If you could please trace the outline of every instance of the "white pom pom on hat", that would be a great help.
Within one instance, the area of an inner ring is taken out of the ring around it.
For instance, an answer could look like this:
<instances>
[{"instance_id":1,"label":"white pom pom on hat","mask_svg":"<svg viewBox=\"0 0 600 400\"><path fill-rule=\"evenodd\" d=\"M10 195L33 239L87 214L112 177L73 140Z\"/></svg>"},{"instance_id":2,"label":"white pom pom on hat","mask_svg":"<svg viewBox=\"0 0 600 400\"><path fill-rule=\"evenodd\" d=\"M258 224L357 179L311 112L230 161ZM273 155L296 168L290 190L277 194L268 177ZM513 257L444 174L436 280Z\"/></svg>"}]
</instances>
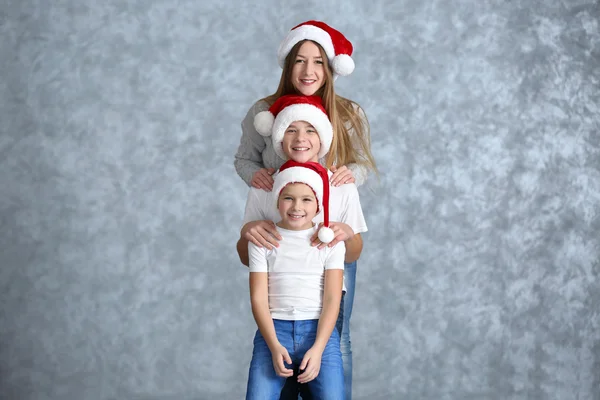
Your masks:
<instances>
[{"instance_id":1,"label":"white pom pom on hat","mask_svg":"<svg viewBox=\"0 0 600 400\"><path fill-rule=\"evenodd\" d=\"M259 134L266 137L271 135L271 131L273 126L275 117L271 112L267 111L262 111L257 114L254 118L254 126Z\"/></svg>"},{"instance_id":2,"label":"white pom pom on hat","mask_svg":"<svg viewBox=\"0 0 600 400\"><path fill-rule=\"evenodd\" d=\"M332 61L332 67L337 74L341 76L347 76L351 74L354 70L355 66L353 59L349 56L345 54L341 54L334 57Z\"/></svg>"},{"instance_id":3,"label":"white pom pom on hat","mask_svg":"<svg viewBox=\"0 0 600 400\"><path fill-rule=\"evenodd\" d=\"M317 198L318 206L318 212L323 211L323 226L319 229L318 236L319 240L326 244L334 240L335 235L333 231L329 226L329 178L327 169L317 163L311 162L301 163L289 160L280 167L279 172L274 179L273 193L276 206L280 194L284 187L291 183L303 183L308 185L314 192Z\"/></svg>"},{"instance_id":4,"label":"white pom pom on hat","mask_svg":"<svg viewBox=\"0 0 600 400\"><path fill-rule=\"evenodd\" d=\"M324 227L321 227L318 233L318 237L320 241L326 244L332 242L335 237L335 233L334 232L331 228L323 226Z\"/></svg>"},{"instance_id":5,"label":"white pom pom on hat","mask_svg":"<svg viewBox=\"0 0 600 400\"><path fill-rule=\"evenodd\" d=\"M342 33L323 22L314 20L310 20L302 23L292 28L288 34L280 44L277 54L279 66L283 68L286 58L294 46L299 42L305 40L310 40L319 44L324 50L331 65L334 75L346 76L351 74L355 67L354 61L351 57L353 52L353 45Z\"/></svg>"},{"instance_id":6,"label":"white pom pom on hat","mask_svg":"<svg viewBox=\"0 0 600 400\"><path fill-rule=\"evenodd\" d=\"M284 95L277 99L269 109L268 111L259 112L254 118L254 126L261 135L267 137L271 135L274 150L280 158L286 161L287 157L283 151L282 144L285 132L292 122L299 121L305 121L311 124L317 130L321 144L318 156L320 158L324 157L328 152L331 146L333 139L333 129L330 121L322 102L322 98L316 95L311 96L297 95Z\"/></svg>"}]
</instances>

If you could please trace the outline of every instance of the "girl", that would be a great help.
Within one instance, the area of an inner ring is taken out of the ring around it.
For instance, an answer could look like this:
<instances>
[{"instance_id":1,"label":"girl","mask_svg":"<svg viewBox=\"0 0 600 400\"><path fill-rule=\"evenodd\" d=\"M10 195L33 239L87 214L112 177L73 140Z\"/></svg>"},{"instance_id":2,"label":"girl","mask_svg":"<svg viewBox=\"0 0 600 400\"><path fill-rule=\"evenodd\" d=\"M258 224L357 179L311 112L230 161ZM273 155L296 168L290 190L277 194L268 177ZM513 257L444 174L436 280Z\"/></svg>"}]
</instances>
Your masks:
<instances>
[{"instance_id":1,"label":"girl","mask_svg":"<svg viewBox=\"0 0 600 400\"><path fill-rule=\"evenodd\" d=\"M335 94L334 81L339 75L348 75L354 70L354 64L351 58L353 48L351 43L338 31L319 21L307 21L293 28L279 46L278 60L282 70L279 85L275 93L256 102L250 109L242 122L242 135L234 163L237 173L250 186L271 190L273 181L271 174L285 162L275 154L269 142L260 136L253 125L254 118L258 113L266 110L279 97L289 94L318 95L322 98L334 128L334 142L327 158L321 161L329 169L335 170L331 183L335 186L345 183L353 182L360 186L366 180L368 169L376 171L375 162L370 152L369 124L363 111L357 103Z\"/></svg>"}]
</instances>

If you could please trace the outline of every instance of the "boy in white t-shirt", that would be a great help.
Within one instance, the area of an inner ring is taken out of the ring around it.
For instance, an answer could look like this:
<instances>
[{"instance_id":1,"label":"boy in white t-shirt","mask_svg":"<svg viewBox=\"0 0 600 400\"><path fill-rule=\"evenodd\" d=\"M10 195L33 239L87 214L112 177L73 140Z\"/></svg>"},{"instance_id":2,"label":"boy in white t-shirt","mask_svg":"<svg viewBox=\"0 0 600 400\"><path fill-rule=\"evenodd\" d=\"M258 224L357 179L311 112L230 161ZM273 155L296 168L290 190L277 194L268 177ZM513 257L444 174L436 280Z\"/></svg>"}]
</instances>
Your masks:
<instances>
[{"instance_id":1,"label":"boy in white t-shirt","mask_svg":"<svg viewBox=\"0 0 600 400\"><path fill-rule=\"evenodd\" d=\"M311 238L315 233L323 243L330 243L336 235L329 227L329 182L327 170L318 163L300 163L289 161L283 165L275 179L271 206L279 211L280 219L275 228L283 238L279 247L268 249L249 242L250 291L252 311L259 328L255 336L253 355L250 367L246 400L278 399L287 378L293 375L293 368L299 368L299 384L307 384L314 399L344 399L344 376L339 333L335 328L341 298L345 251L343 240L332 247L319 248L311 245ZM320 228L312 221L318 213L323 214L324 227Z\"/></svg>"},{"instance_id":2,"label":"boy in white t-shirt","mask_svg":"<svg viewBox=\"0 0 600 400\"><path fill-rule=\"evenodd\" d=\"M255 120L255 127L261 135L272 137L273 149L284 160L293 160L297 162L317 162L326 156L333 141L333 128L319 96L286 95L277 99L269 109L256 115ZM331 201L330 206L331 226L336 236L330 244L330 248L340 241L346 242L346 262L350 263L357 260L362 250L362 240L361 233L366 232L367 228L360 204L358 190L354 183L331 187ZM272 193L252 187L249 191L244 217L243 225L237 245L237 251L243 264L248 265L247 246L248 242L270 249L279 245L280 237L273 224L279 220L277 212L270 204ZM314 235L312 239L321 249L324 245ZM320 215L314 222L320 222Z\"/></svg>"}]
</instances>

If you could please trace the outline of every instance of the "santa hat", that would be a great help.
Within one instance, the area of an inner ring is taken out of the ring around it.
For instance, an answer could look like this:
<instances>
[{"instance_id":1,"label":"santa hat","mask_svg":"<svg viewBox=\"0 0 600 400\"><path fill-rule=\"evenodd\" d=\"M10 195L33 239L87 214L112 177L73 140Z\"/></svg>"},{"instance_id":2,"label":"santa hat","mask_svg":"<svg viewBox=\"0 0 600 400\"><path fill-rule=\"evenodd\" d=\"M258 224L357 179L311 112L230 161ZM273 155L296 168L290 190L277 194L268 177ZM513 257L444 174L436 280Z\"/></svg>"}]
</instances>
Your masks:
<instances>
[{"instance_id":1,"label":"santa hat","mask_svg":"<svg viewBox=\"0 0 600 400\"><path fill-rule=\"evenodd\" d=\"M333 138L333 129L326 111L319 96L285 95L277 99L269 109L268 111L263 111L257 114L254 119L254 126L259 133L263 136L272 136L273 147L275 151L284 161L288 158L284 153L281 145L285 132L291 123L295 121L305 121L311 124L318 132L321 144L318 156L320 158L327 154L331 145Z\"/></svg>"},{"instance_id":2,"label":"santa hat","mask_svg":"<svg viewBox=\"0 0 600 400\"><path fill-rule=\"evenodd\" d=\"M276 208L281 191L289 184L294 183L303 183L309 186L313 191L317 199L318 207L317 214L322 210L324 214L323 219L323 226L319 229L318 236L319 240L324 243L329 243L334 239L335 235L333 231L329 226L329 178L327 169L318 163L312 162L301 163L289 160L280 167L279 172L275 177L273 190Z\"/></svg>"},{"instance_id":3,"label":"santa hat","mask_svg":"<svg viewBox=\"0 0 600 400\"><path fill-rule=\"evenodd\" d=\"M280 45L277 53L279 65L283 68L287 56L293 47L299 42L303 40L310 40L319 44L324 50L331 66L335 74L343 76L351 75L355 67L354 61L351 57L353 51L353 47L350 41L340 32L334 29L325 23L320 21L311 20L302 23L293 28L284 39Z\"/></svg>"}]
</instances>

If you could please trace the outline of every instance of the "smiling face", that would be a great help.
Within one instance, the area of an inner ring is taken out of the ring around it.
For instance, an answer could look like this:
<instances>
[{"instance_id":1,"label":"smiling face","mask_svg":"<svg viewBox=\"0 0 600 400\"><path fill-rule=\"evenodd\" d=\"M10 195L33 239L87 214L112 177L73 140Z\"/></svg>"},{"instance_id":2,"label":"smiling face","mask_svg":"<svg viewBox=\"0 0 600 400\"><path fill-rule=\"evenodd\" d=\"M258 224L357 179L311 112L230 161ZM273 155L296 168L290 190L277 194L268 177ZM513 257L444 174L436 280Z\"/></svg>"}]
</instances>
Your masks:
<instances>
[{"instance_id":1,"label":"smiling face","mask_svg":"<svg viewBox=\"0 0 600 400\"><path fill-rule=\"evenodd\" d=\"M310 124L304 121L294 121L290 125L284 133L282 144L282 148L284 153L288 158L297 162L319 162L318 156L321 146L319 135L314 127Z\"/></svg>"},{"instance_id":2,"label":"smiling face","mask_svg":"<svg viewBox=\"0 0 600 400\"><path fill-rule=\"evenodd\" d=\"M293 63L291 75L291 80L294 87L298 92L304 95L313 95L324 85L326 77L324 62L323 57L319 48L316 44L311 41L305 41L300 47Z\"/></svg>"},{"instance_id":3,"label":"smiling face","mask_svg":"<svg viewBox=\"0 0 600 400\"><path fill-rule=\"evenodd\" d=\"M283 228L290 230L303 230L311 228L313 225L312 219L316 216L318 209L318 203L314 192L307 184L301 183L290 183L283 188L280 193L278 199L278 209L282 219L277 225Z\"/></svg>"}]
</instances>

